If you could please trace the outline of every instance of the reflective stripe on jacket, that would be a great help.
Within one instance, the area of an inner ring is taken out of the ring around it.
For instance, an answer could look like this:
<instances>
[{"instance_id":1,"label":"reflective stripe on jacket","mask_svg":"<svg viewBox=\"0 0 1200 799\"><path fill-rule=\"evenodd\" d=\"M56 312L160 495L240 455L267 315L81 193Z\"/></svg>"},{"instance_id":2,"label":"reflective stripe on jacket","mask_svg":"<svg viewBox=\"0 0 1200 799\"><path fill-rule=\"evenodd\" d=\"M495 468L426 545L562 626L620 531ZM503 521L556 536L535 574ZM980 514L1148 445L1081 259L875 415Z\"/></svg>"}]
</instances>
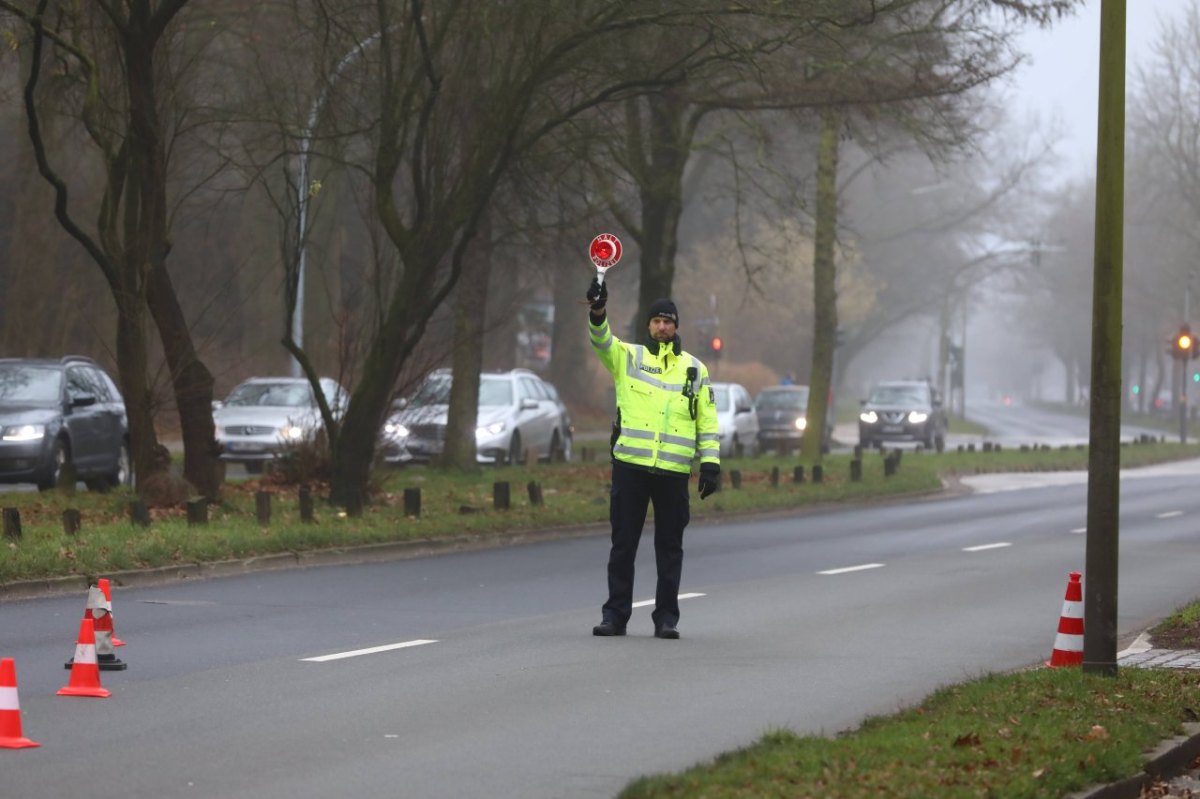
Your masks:
<instances>
[{"instance_id":1,"label":"reflective stripe on jacket","mask_svg":"<svg viewBox=\"0 0 1200 799\"><path fill-rule=\"evenodd\" d=\"M593 350L614 378L620 430L613 448L614 459L633 465L674 472L689 473L694 459L699 456L701 463L719 464L719 439L714 397L707 369L699 360L685 351L676 357L670 344L661 345L656 356L647 346L625 343L613 335L606 318L597 326L589 318L589 332ZM683 394L688 367L695 367L697 376L693 383L697 417L692 419L689 398Z\"/></svg>"}]
</instances>

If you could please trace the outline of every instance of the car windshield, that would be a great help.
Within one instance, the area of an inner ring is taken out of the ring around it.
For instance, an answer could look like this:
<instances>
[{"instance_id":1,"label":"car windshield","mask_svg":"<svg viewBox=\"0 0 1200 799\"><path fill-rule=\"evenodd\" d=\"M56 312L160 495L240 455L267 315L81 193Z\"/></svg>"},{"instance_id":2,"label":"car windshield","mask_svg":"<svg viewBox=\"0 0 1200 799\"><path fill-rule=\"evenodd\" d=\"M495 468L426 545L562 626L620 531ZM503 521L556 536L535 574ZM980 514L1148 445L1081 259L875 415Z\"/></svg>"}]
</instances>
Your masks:
<instances>
[{"instance_id":1,"label":"car windshield","mask_svg":"<svg viewBox=\"0 0 1200 799\"><path fill-rule=\"evenodd\" d=\"M248 406L283 407L312 407L314 403L310 387L307 383L279 383L258 382L242 384L233 390L226 401L227 406L241 407Z\"/></svg>"},{"instance_id":2,"label":"car windshield","mask_svg":"<svg viewBox=\"0 0 1200 799\"><path fill-rule=\"evenodd\" d=\"M15 402L50 403L57 402L61 396L62 370L50 367L42 367L12 364L0 365L0 401Z\"/></svg>"},{"instance_id":3,"label":"car windshield","mask_svg":"<svg viewBox=\"0 0 1200 799\"><path fill-rule=\"evenodd\" d=\"M713 387L716 410L718 412L728 412L730 405L730 391L728 387L715 386Z\"/></svg>"},{"instance_id":4,"label":"car windshield","mask_svg":"<svg viewBox=\"0 0 1200 799\"><path fill-rule=\"evenodd\" d=\"M777 390L766 390L759 394L757 402L757 409L806 409L809 395L807 387L790 390L783 391Z\"/></svg>"},{"instance_id":5,"label":"car windshield","mask_svg":"<svg viewBox=\"0 0 1200 799\"><path fill-rule=\"evenodd\" d=\"M870 394L869 402L876 404L928 404L928 395L926 390L920 386L892 385L877 386Z\"/></svg>"},{"instance_id":6,"label":"car windshield","mask_svg":"<svg viewBox=\"0 0 1200 799\"><path fill-rule=\"evenodd\" d=\"M505 379L489 378L481 378L478 406L482 407L497 406L508 406L512 404L513 389L512 381Z\"/></svg>"}]
</instances>

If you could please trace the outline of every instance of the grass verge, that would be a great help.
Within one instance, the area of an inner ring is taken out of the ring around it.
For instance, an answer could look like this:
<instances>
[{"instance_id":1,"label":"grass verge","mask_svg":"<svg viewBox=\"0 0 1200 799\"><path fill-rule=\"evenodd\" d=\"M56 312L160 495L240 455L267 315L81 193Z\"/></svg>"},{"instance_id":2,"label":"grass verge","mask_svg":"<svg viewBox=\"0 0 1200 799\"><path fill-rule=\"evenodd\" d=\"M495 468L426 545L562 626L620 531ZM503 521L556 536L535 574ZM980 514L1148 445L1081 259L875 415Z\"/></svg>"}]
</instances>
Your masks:
<instances>
[{"instance_id":1,"label":"grass verge","mask_svg":"<svg viewBox=\"0 0 1200 799\"><path fill-rule=\"evenodd\" d=\"M318 502L314 524L300 521L297 487L258 480L227 484L221 503L210 506L207 526L189 526L184 508L154 509L149 527L131 524L126 510L132 497L126 493L7 493L0 504L19 510L22 537L3 539L7 557L0 559L0 583L69 575L101 576L118 571L353 546L468 536L475 539L505 536L525 531L565 528L607 522L610 466L606 463L574 463L489 469L477 474L458 474L418 467L379 473L380 491L361 517L349 518L337 508ZM703 502L693 498L692 518L812 507L820 504L865 501L938 491L949 476L978 473L1087 468L1086 449L927 453L905 452L894 476L885 476L884 459L877 453L865 454L861 481L850 481L850 454L825 456L822 483L812 483L812 465L805 466L804 483L793 482L796 458L768 457L726 461L721 492ZM1200 456L1200 446L1157 443L1122 448L1122 464L1127 467ZM272 494L272 515L268 525L256 522L255 496L260 490ZM493 483L509 482L513 504L509 510L493 509ZM421 488L421 516L405 515L403 497L405 488ZM68 507L80 510L82 525L77 535L64 534L62 516ZM544 503L534 506L525 489L530 481L540 484ZM740 489L732 489L732 471L741 472ZM771 474L778 469L778 485L772 484ZM323 486L314 486L314 495L322 495Z\"/></svg>"},{"instance_id":2,"label":"grass verge","mask_svg":"<svg viewBox=\"0 0 1200 799\"><path fill-rule=\"evenodd\" d=\"M882 796L925 797L987 797L1056 799L1094 784L1114 782L1140 772L1147 751L1183 730L1183 722L1195 719L1200 690L1200 672L1126 668L1113 678L1085 675L1077 669L1036 670L988 677L938 690L916 706L886 717L869 718L858 730L835 737L801 736L785 731L769 732L753 745L678 774L644 777L621 792L620 799L809 797L874 798Z\"/></svg>"}]
</instances>

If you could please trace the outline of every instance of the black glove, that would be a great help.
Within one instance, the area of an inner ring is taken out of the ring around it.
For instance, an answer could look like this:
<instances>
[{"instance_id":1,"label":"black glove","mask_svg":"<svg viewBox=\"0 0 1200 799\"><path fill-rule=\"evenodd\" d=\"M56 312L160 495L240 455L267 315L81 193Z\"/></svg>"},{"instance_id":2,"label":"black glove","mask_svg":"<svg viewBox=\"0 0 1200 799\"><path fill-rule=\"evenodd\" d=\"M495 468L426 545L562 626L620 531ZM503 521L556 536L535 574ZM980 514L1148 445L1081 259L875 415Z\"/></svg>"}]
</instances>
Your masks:
<instances>
[{"instance_id":1,"label":"black glove","mask_svg":"<svg viewBox=\"0 0 1200 799\"><path fill-rule=\"evenodd\" d=\"M700 473L698 485L700 499L703 500L718 490L720 483L720 469L719 465L710 463L703 463L700 467Z\"/></svg>"},{"instance_id":2,"label":"black glove","mask_svg":"<svg viewBox=\"0 0 1200 799\"><path fill-rule=\"evenodd\" d=\"M607 285L600 282L598 278L594 278L587 292L586 298L590 305L592 311L598 313L604 309L608 298Z\"/></svg>"}]
</instances>

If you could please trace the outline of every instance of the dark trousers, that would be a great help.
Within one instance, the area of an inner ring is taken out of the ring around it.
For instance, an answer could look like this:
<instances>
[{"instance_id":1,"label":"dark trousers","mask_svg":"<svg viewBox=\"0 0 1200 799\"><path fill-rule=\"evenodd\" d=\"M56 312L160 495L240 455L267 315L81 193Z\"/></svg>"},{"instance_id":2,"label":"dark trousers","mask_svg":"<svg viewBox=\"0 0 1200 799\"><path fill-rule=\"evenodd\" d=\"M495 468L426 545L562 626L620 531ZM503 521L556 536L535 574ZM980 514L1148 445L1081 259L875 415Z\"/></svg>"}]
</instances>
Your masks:
<instances>
[{"instance_id":1,"label":"dark trousers","mask_svg":"<svg viewBox=\"0 0 1200 799\"><path fill-rule=\"evenodd\" d=\"M613 462L610 504L610 520L612 528L612 545L607 569L609 597L602 610L604 619L622 625L631 617L635 559L649 505L653 502L657 575L656 603L652 618L656 626L666 622L677 623L679 618L678 598L683 558L682 537L689 520L688 475L668 475L651 472Z\"/></svg>"}]
</instances>

